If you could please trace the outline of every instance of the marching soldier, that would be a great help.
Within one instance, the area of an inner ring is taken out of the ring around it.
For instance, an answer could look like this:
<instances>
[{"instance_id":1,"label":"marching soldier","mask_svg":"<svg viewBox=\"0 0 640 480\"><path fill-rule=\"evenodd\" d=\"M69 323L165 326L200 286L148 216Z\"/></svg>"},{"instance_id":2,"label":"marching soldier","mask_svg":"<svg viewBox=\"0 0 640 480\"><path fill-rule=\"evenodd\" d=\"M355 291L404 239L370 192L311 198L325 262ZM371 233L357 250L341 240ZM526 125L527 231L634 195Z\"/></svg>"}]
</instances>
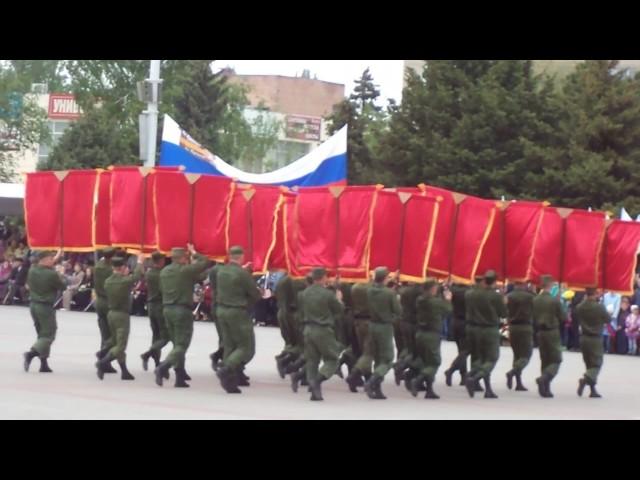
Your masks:
<instances>
[{"instance_id":1,"label":"marching soldier","mask_svg":"<svg viewBox=\"0 0 640 480\"><path fill-rule=\"evenodd\" d=\"M359 351L361 352L346 380L349 387L350 391L356 393L359 386L364 386L364 381L370 379L373 360L373 353L369 328L371 319L368 302L367 291L371 284L369 283L355 283L351 289L351 297L353 310L354 326Z\"/></svg>"},{"instance_id":2,"label":"marching soldier","mask_svg":"<svg viewBox=\"0 0 640 480\"><path fill-rule=\"evenodd\" d=\"M310 274L306 276L304 283L303 281L296 284L298 290L296 295L297 301L296 315L294 315L295 323L294 333L296 336L296 344L300 346L300 353L297 359L287 365L285 373L290 374L291 388L296 393L299 385L308 386L308 382L306 376L306 368L305 370L306 360L304 354L304 319L303 296L305 290L313 284L313 280Z\"/></svg>"},{"instance_id":3,"label":"marching soldier","mask_svg":"<svg viewBox=\"0 0 640 480\"><path fill-rule=\"evenodd\" d=\"M144 352L141 356L144 370L148 371L148 362L149 358L153 358L156 368L160 363L161 351L163 347L169 343L169 335L163 312L162 295L160 287L160 273L165 265L165 256L159 252L154 252L151 256L152 264L145 274L145 278L147 289L147 299L148 311L152 333L152 343L148 351Z\"/></svg>"},{"instance_id":4,"label":"marching soldier","mask_svg":"<svg viewBox=\"0 0 640 480\"><path fill-rule=\"evenodd\" d=\"M162 386L164 379L169 379L169 370L173 366L176 377L174 386L178 388L185 388L190 386L186 383L185 357L193 336L193 324L194 320L192 310L194 285L202 273L206 270L208 263L207 258L196 253L192 245L188 245L188 251L182 248L173 248L171 253L172 257L172 263L161 270L160 277L160 286L163 303L163 314L166 322L173 348L164 361L154 371L157 385ZM190 263L190 254L194 256L195 263Z\"/></svg>"},{"instance_id":5,"label":"marching soldier","mask_svg":"<svg viewBox=\"0 0 640 480\"><path fill-rule=\"evenodd\" d=\"M529 364L533 349L533 333L532 314L534 307L534 295L526 290L526 285L522 282L515 282L514 290L507 295L507 308L509 327L509 334L510 342L513 353L513 358L512 369L506 373L507 383L508 388L512 389L513 383L514 376L516 380L516 391L527 391L527 389L523 384L521 378L522 371ZM555 332L560 333L557 327Z\"/></svg>"},{"instance_id":6,"label":"marching soldier","mask_svg":"<svg viewBox=\"0 0 640 480\"><path fill-rule=\"evenodd\" d=\"M464 296L465 300L465 315L466 319L465 326L465 336L470 358L470 370L464 378L465 386L468 377L478 372L480 361L480 356L478 346L477 334L479 330L476 328L478 324L477 319L480 315L477 310L477 304L476 300L481 291L484 289L485 283L483 276L476 276L474 285L466 291ZM474 385L474 392L480 392L484 391L479 382L479 376Z\"/></svg>"},{"instance_id":7,"label":"marching soldier","mask_svg":"<svg viewBox=\"0 0 640 480\"><path fill-rule=\"evenodd\" d=\"M400 290L400 303L402 310L400 325L404 340L403 339L404 350L398 354L398 360L394 366L394 377L396 385L400 385L401 381L407 377L412 378L418 374L418 366L416 362L416 301L423 291L420 285L413 283L403 286ZM410 369L406 374L405 369Z\"/></svg>"},{"instance_id":8,"label":"marching soldier","mask_svg":"<svg viewBox=\"0 0 640 480\"><path fill-rule=\"evenodd\" d=\"M583 377L579 380L578 395L581 397L584 389L587 384L591 389L590 398L600 398L601 396L596 389L597 379L603 363L603 358L604 348L602 336L602 332L605 324L609 322L609 316L604 306L598 302L597 290L589 287L586 291L586 296L582 303L577 307L576 312L581 328L580 345L585 365L587 369Z\"/></svg>"},{"instance_id":9,"label":"marching soldier","mask_svg":"<svg viewBox=\"0 0 640 480\"><path fill-rule=\"evenodd\" d=\"M224 355L223 348L222 332L220 327L220 323L216 314L216 280L217 272L216 265L208 271L208 275L211 291L212 289L211 315L216 331L218 338L218 349L209 355L212 363L211 365L214 372L218 369L220 363Z\"/></svg>"},{"instance_id":10,"label":"marching soldier","mask_svg":"<svg viewBox=\"0 0 640 480\"><path fill-rule=\"evenodd\" d=\"M498 398L491 388L490 377L491 373L499 357L500 345L500 318L505 318L507 314L504 301L502 295L495 291L496 273L492 270L488 270L484 277L485 287L477 290L473 298L472 317L475 323L474 346L478 355L478 362L475 370L466 377L465 384L470 397L474 397L475 385L480 379L484 379L485 389L485 398Z\"/></svg>"},{"instance_id":11,"label":"marching soldier","mask_svg":"<svg viewBox=\"0 0 640 480\"><path fill-rule=\"evenodd\" d=\"M426 382L426 391L425 398L432 399L440 399L433 389L433 385L437 371L441 363L441 334L444 322L444 317L452 311L451 302L451 292L445 291L443 299L437 297L438 284L434 281L427 281L424 286L424 292L416 301L416 313L417 329L415 341L417 354L421 362L420 372L410 383L412 396L417 396L419 386Z\"/></svg>"},{"instance_id":12,"label":"marching soldier","mask_svg":"<svg viewBox=\"0 0 640 480\"><path fill-rule=\"evenodd\" d=\"M275 295L277 300L278 310L278 322L285 345L283 350L280 354L276 356L277 369L281 378L285 378L287 366L299 358L302 353L303 346L301 343L301 336L298 332L298 327L296 319L298 307L298 293L306 287L305 282L291 278L287 273L278 282L275 289Z\"/></svg>"},{"instance_id":13,"label":"marching soldier","mask_svg":"<svg viewBox=\"0 0 640 480\"><path fill-rule=\"evenodd\" d=\"M250 308L261 298L261 292L257 287L250 273L242 267L244 260L244 252L241 246L233 246L229 251L229 263L215 267L216 302L217 306L216 313L222 333L224 355L222 362L216 373L220 380L222 386L227 393L241 393L238 385L241 380L242 371L255 354L255 337L253 324L249 312Z\"/></svg>"},{"instance_id":14,"label":"marching soldier","mask_svg":"<svg viewBox=\"0 0 640 480\"><path fill-rule=\"evenodd\" d=\"M131 276L125 259L120 257L113 257L111 262L113 269L113 273L105 282L105 290L107 295L109 328L112 336L108 343L111 347L105 356L96 362L97 373L98 379L103 380L104 368L116 359L120 367L122 380L134 380L126 365L126 350L130 329L131 292L135 283L141 279L143 274L142 263L142 256L138 256L137 268Z\"/></svg>"},{"instance_id":15,"label":"marching soldier","mask_svg":"<svg viewBox=\"0 0 640 480\"><path fill-rule=\"evenodd\" d=\"M304 355L306 362L306 374L311 394L311 401L322 401L321 384L332 376L337 371L338 359L340 349L336 336L336 318L343 314L344 307L334 292L326 288L326 280L327 274L325 268L317 268L312 271L313 284L301 293L304 328ZM319 368L320 360L324 364ZM298 390L296 385L294 391Z\"/></svg>"},{"instance_id":16,"label":"marching soldier","mask_svg":"<svg viewBox=\"0 0 640 480\"><path fill-rule=\"evenodd\" d=\"M111 347L108 342L112 335L109 329L108 317L108 304L104 285L106 281L113 273L111 260L117 251L113 248L109 247L102 250L102 257L95 266L94 273L95 308L98 318L98 324L101 340L100 349L96 354L97 359L101 360L106 354ZM118 373L109 363L103 370L106 373Z\"/></svg>"},{"instance_id":17,"label":"marching soldier","mask_svg":"<svg viewBox=\"0 0 640 480\"><path fill-rule=\"evenodd\" d=\"M539 351L541 362L541 376L536 379L540 396L547 398L553 397L550 388L550 383L557 374L562 360L562 354L560 330L565 321L565 314L559 299L553 297L550 293L553 286L553 278L545 274L541 279L542 292L533 300L533 315L535 324L538 331L537 335Z\"/></svg>"},{"instance_id":18,"label":"marching soldier","mask_svg":"<svg viewBox=\"0 0 640 480\"><path fill-rule=\"evenodd\" d=\"M453 336L457 346L458 354L449 368L444 372L447 386L451 386L453 374L459 370L461 377L460 385L464 386L464 382L467 371L467 359L470 355L470 351L467 338L465 334L466 328L466 315L465 296L468 290L467 286L460 284L453 284L451 289L452 297Z\"/></svg>"},{"instance_id":19,"label":"marching soldier","mask_svg":"<svg viewBox=\"0 0 640 480\"><path fill-rule=\"evenodd\" d=\"M389 274L387 267L377 267L374 274L374 283L367 291L368 304L371 317L369 328L373 350L373 356L375 364L375 369L372 376L366 383L364 389L370 399L386 399L381 390L381 384L392 365L394 354L393 340L394 324L402 313L396 292L385 285Z\"/></svg>"},{"instance_id":20,"label":"marching soldier","mask_svg":"<svg viewBox=\"0 0 640 480\"><path fill-rule=\"evenodd\" d=\"M52 372L48 364L48 358L50 354L50 348L55 338L57 328L56 317L54 306L58 292L67 286L61 275L56 272L53 267L62 254L60 250L56 255L52 252L45 251L37 253L38 263L29 270L26 282L30 292L30 311L37 335L37 340L28 352L24 353L24 370L28 371L32 358L39 357L41 364L39 372L48 373Z\"/></svg>"},{"instance_id":21,"label":"marching soldier","mask_svg":"<svg viewBox=\"0 0 640 480\"><path fill-rule=\"evenodd\" d=\"M337 289L344 307L344 311L341 320L341 330L337 336L338 340L346 347L339 357L337 374L340 378L344 378L341 369L343 364L347 366L348 374L352 370L360 354L359 348L355 331L351 294L351 284L346 282L338 282Z\"/></svg>"}]
</instances>

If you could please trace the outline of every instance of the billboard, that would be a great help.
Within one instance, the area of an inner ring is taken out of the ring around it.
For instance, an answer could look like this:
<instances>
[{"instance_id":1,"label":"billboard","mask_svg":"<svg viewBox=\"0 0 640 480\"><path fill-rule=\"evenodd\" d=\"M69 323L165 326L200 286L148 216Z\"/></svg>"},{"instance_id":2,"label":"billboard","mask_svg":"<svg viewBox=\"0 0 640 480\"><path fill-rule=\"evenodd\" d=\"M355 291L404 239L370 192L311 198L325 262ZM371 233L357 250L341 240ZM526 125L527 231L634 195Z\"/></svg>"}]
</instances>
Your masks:
<instances>
[{"instance_id":1,"label":"billboard","mask_svg":"<svg viewBox=\"0 0 640 480\"><path fill-rule=\"evenodd\" d=\"M287 115L285 129L287 138L309 141L320 141L321 137L321 118L301 115Z\"/></svg>"},{"instance_id":2,"label":"billboard","mask_svg":"<svg viewBox=\"0 0 640 480\"><path fill-rule=\"evenodd\" d=\"M70 94L52 93L49 97L48 117L51 119L64 119L73 120L77 119L82 115L82 111L76 102L74 95Z\"/></svg>"}]
</instances>

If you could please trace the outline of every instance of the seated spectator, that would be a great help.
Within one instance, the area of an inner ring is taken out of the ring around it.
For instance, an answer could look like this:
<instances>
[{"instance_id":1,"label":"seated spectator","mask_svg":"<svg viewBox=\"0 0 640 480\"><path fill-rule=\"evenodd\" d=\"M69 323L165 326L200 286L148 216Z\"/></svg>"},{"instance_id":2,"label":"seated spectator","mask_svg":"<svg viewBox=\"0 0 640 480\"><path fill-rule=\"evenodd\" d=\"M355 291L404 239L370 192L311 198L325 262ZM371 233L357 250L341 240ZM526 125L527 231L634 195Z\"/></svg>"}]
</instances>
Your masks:
<instances>
[{"instance_id":1,"label":"seated spectator","mask_svg":"<svg viewBox=\"0 0 640 480\"><path fill-rule=\"evenodd\" d=\"M615 331L615 352L619 354L626 354L628 351L628 341L626 333L626 321L631 313L631 306L629 297L624 296L621 300L620 309L616 320Z\"/></svg>"},{"instance_id":2,"label":"seated spectator","mask_svg":"<svg viewBox=\"0 0 640 480\"><path fill-rule=\"evenodd\" d=\"M15 257L15 251L17 248L17 241L15 240L10 240L5 252L6 257Z\"/></svg>"},{"instance_id":3,"label":"seated spectator","mask_svg":"<svg viewBox=\"0 0 640 480\"><path fill-rule=\"evenodd\" d=\"M631 306L631 314L627 317L626 322L626 328L625 332L628 339L628 346L629 354L638 355L638 339L640 335L640 308L636 305Z\"/></svg>"},{"instance_id":4,"label":"seated spectator","mask_svg":"<svg viewBox=\"0 0 640 480\"><path fill-rule=\"evenodd\" d=\"M28 253L28 249L26 247L24 242L19 242L17 247L14 251L14 256L19 257L26 258Z\"/></svg>"},{"instance_id":5,"label":"seated spectator","mask_svg":"<svg viewBox=\"0 0 640 480\"><path fill-rule=\"evenodd\" d=\"M67 310L67 311L71 309L71 303L72 299L77 292L84 279L84 273L82 269L82 265L77 262L74 266L72 275L68 276L68 285L66 289L63 294L62 300L63 306L63 310Z\"/></svg>"},{"instance_id":6,"label":"seated spectator","mask_svg":"<svg viewBox=\"0 0 640 480\"><path fill-rule=\"evenodd\" d=\"M84 273L84 278L72 300L72 306L79 310L86 310L92 302L93 278L92 273L92 269L89 267L83 267Z\"/></svg>"},{"instance_id":7,"label":"seated spectator","mask_svg":"<svg viewBox=\"0 0 640 480\"><path fill-rule=\"evenodd\" d=\"M9 292L6 298L5 304L15 304L13 303L23 304L27 302L28 298L27 290L25 286L30 265L28 261L23 258L20 257L14 258L13 262L11 275L9 281Z\"/></svg>"},{"instance_id":8,"label":"seated spectator","mask_svg":"<svg viewBox=\"0 0 640 480\"><path fill-rule=\"evenodd\" d=\"M5 297L9 290L9 280L11 276L12 271L12 267L10 262L5 259L0 265L0 302L4 302Z\"/></svg>"}]
</instances>

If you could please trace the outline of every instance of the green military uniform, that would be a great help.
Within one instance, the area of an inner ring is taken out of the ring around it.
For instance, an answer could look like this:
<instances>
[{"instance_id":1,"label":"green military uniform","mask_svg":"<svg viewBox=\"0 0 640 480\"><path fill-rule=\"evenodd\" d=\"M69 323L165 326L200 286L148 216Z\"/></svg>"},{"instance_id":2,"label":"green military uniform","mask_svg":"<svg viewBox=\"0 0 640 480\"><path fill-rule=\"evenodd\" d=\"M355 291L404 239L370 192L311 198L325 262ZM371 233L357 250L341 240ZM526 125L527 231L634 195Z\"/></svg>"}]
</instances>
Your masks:
<instances>
[{"instance_id":1,"label":"green military uniform","mask_svg":"<svg viewBox=\"0 0 640 480\"><path fill-rule=\"evenodd\" d=\"M277 303L278 308L277 317L281 335L285 344L283 349L277 359L287 356L291 356L294 349L295 340L294 325L292 318L295 314L294 308L297 301L294 294L293 284L293 280L288 274L284 274L280 279L276 285L274 293Z\"/></svg>"},{"instance_id":2,"label":"green military uniform","mask_svg":"<svg viewBox=\"0 0 640 480\"><path fill-rule=\"evenodd\" d=\"M172 263L163 268L160 274L160 286L163 304L163 312L169 335L173 348L165 360L155 370L157 384L162 386L162 378L168 378L170 368L173 367L176 373L176 387L183 387L188 385L183 381L187 378L184 370L186 353L192 340L194 318L192 313L194 285L207 267L208 262L206 257L198 254L194 255L195 263L183 265L177 262L187 253L182 249L172 249Z\"/></svg>"},{"instance_id":3,"label":"green military uniform","mask_svg":"<svg viewBox=\"0 0 640 480\"><path fill-rule=\"evenodd\" d=\"M580 381L578 393L580 396L585 385L589 385L591 389L591 397L600 397L595 387L603 363L604 347L602 337L602 333L604 326L610 321L609 316L604 306L591 298L586 298L576 309L576 315L581 328L580 345L586 369L584 376Z\"/></svg>"},{"instance_id":4,"label":"green military uniform","mask_svg":"<svg viewBox=\"0 0 640 480\"><path fill-rule=\"evenodd\" d=\"M541 376L536 381L538 384L539 394L544 397L552 397L550 390L550 382L557 375L562 359L562 352L560 330L565 320L565 314L559 299L555 298L547 291L543 291L533 300L533 316L536 327L538 331L537 335L539 352L541 361Z\"/></svg>"},{"instance_id":5,"label":"green military uniform","mask_svg":"<svg viewBox=\"0 0 640 480\"><path fill-rule=\"evenodd\" d=\"M313 284L304 290L301 294L304 328L303 332L304 338L304 355L306 362L306 377L312 391L311 400L322 400L320 384L330 378L337 370L340 347L336 337L336 319L343 314L344 308L342 304L336 297L335 293L319 284ZM313 275L315 281L323 276L318 273ZM319 368L320 360L324 364Z\"/></svg>"},{"instance_id":6,"label":"green military uniform","mask_svg":"<svg viewBox=\"0 0 640 480\"><path fill-rule=\"evenodd\" d=\"M304 333L303 335L304 323L303 294L308 285L303 281L296 280L294 284L295 286L294 290L296 298L296 310L293 316L294 322L293 329L293 333L295 340L297 358L286 366L285 372L291 374L291 383L293 391L297 391L298 384L301 380L303 384L307 384L306 379L306 374L303 368L306 363L304 352Z\"/></svg>"},{"instance_id":7,"label":"green military uniform","mask_svg":"<svg viewBox=\"0 0 640 480\"><path fill-rule=\"evenodd\" d=\"M217 372L223 387L228 392L239 392L237 385L241 371L255 355L255 338L252 320L248 312L261 297L260 293L250 273L234 262L216 266L216 315L220 324L223 342L223 355L222 366ZM232 256L238 250L231 249Z\"/></svg>"},{"instance_id":8,"label":"green military uniform","mask_svg":"<svg viewBox=\"0 0 640 480\"><path fill-rule=\"evenodd\" d=\"M476 284L466 291L464 295L466 316L465 329L465 336L467 345L471 359L470 365L471 367L468 376L473 375L478 371L480 363L480 358L478 349L477 334L477 319L479 315L476 306L476 301L483 286L478 283L478 279L476 279Z\"/></svg>"},{"instance_id":9,"label":"green military uniform","mask_svg":"<svg viewBox=\"0 0 640 480\"><path fill-rule=\"evenodd\" d=\"M533 331L532 316L534 301L534 295L526 290L523 286L518 285L511 293L507 295L507 314L509 325L509 335L510 343L513 353L513 359L512 368L507 374L507 386L511 389L514 376L517 382L516 391L527 391L522 383L521 376L523 369L529 364L533 349Z\"/></svg>"},{"instance_id":10,"label":"green military uniform","mask_svg":"<svg viewBox=\"0 0 640 480\"><path fill-rule=\"evenodd\" d=\"M500 318L508 317L502 295L496 292L491 284L474 290L470 307L470 314L474 322L473 345L472 351L477 352L478 360L474 370L473 359L472 363L472 371L465 382L469 395L473 397L475 390L475 385L479 379L483 379L485 384L485 398L497 398L490 385L490 376L499 358L500 344L500 334L499 330ZM495 272L487 272L484 279L492 281L495 279Z\"/></svg>"},{"instance_id":11,"label":"green military uniform","mask_svg":"<svg viewBox=\"0 0 640 480\"><path fill-rule=\"evenodd\" d=\"M30 293L30 311L37 335L37 340L32 346L30 351L24 354L25 358L25 371L28 371L30 362L35 356L39 356L41 363L41 372L51 372L47 362L50 352L50 348L55 338L57 329L56 316L54 305L58 292L65 288L65 283L54 269L36 264L28 271L27 282ZM44 258L45 253L40 256Z\"/></svg>"},{"instance_id":12,"label":"green military uniform","mask_svg":"<svg viewBox=\"0 0 640 480\"><path fill-rule=\"evenodd\" d=\"M146 271L145 279L147 290L147 304L151 330L152 330L152 343L148 351L142 354L143 364L144 370L147 370L147 363L149 357L153 358L158 367L162 348L170 342L169 333L163 312L162 294L160 284L160 278L161 268L153 265Z\"/></svg>"},{"instance_id":13,"label":"green military uniform","mask_svg":"<svg viewBox=\"0 0 640 480\"><path fill-rule=\"evenodd\" d=\"M209 271L208 276L212 292L211 315L216 331L218 339L218 349L210 355L213 370L216 371L218 367L218 362L223 358L223 346L222 333L219 321L216 314L217 302L216 296L217 296L216 280L217 274L217 265Z\"/></svg>"},{"instance_id":14,"label":"green military uniform","mask_svg":"<svg viewBox=\"0 0 640 480\"><path fill-rule=\"evenodd\" d=\"M466 294L469 290L467 286L459 284L454 284L451 289L452 297L453 336L457 346L458 354L449 367L445 372L446 384L451 387L453 373L459 370L461 377L461 385L464 385L464 378L467 372L467 359L470 354L469 342L466 337L466 319L467 319L465 302Z\"/></svg>"},{"instance_id":15,"label":"green military uniform","mask_svg":"<svg viewBox=\"0 0 640 480\"><path fill-rule=\"evenodd\" d=\"M393 337L393 327L402 313L401 307L395 291L387 287L382 283L387 274L385 269L376 269L376 281L367 291L368 304L371 317L369 328L375 369L372 376L365 386L365 391L370 398L385 399L380 387L384 377L391 367L394 358Z\"/></svg>"},{"instance_id":16,"label":"green military uniform","mask_svg":"<svg viewBox=\"0 0 640 480\"><path fill-rule=\"evenodd\" d=\"M426 382L426 393L425 398L439 398L433 390L433 385L437 371L441 363L441 333L443 329L444 319L452 310L451 304L443 299L433 296L427 291L416 299L416 311L417 329L415 341L417 353L421 366L419 375L411 380L411 393L416 396L420 385ZM430 288L428 283L426 289Z\"/></svg>"},{"instance_id":17,"label":"green military uniform","mask_svg":"<svg viewBox=\"0 0 640 480\"><path fill-rule=\"evenodd\" d=\"M402 315L400 321L400 326L403 337L403 351L398 353L398 361L394 368L396 385L401 383L403 371L407 368L417 369L418 365L416 361L416 301L419 296L423 294L423 290L418 284L406 285L400 289L400 303L402 310Z\"/></svg>"},{"instance_id":18,"label":"green military uniform","mask_svg":"<svg viewBox=\"0 0 640 480\"><path fill-rule=\"evenodd\" d=\"M342 376L340 369L342 364L346 364L350 373L360 354L357 338L355 332L351 294L351 283L339 282L338 289L342 295L342 301L344 308L342 315L339 315L339 323L337 333L337 337L343 349L343 351L339 361L338 374Z\"/></svg>"},{"instance_id":19,"label":"green military uniform","mask_svg":"<svg viewBox=\"0 0 640 480\"><path fill-rule=\"evenodd\" d=\"M108 348L107 342L111 336L109 329L108 321L107 317L108 313L108 306L105 285L106 280L114 273L109 259L103 258L96 263L94 270L94 288L96 297L95 300L95 308L98 318L98 323L101 339L100 350Z\"/></svg>"},{"instance_id":20,"label":"green military uniform","mask_svg":"<svg viewBox=\"0 0 640 480\"><path fill-rule=\"evenodd\" d=\"M126 364L126 351L130 330L130 320L131 294L134 284L142 278L143 273L142 266L138 265L133 275L125 275L115 272L106 280L104 285L107 296L109 329L112 337L106 343L111 346L105 358L97 362L98 375L101 380L103 372L102 366L107 364L116 359L121 369L122 380L132 380L133 376L128 371ZM114 262L114 266L118 265Z\"/></svg>"}]
</instances>

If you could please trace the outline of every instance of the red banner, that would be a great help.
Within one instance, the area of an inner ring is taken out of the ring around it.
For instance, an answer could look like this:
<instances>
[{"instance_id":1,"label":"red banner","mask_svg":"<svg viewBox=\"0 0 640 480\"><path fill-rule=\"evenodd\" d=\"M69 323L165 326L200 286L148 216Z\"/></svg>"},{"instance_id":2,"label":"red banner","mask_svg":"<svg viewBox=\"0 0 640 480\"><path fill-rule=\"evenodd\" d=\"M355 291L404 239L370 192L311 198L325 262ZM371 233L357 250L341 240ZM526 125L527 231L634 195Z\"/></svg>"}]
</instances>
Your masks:
<instances>
[{"instance_id":1,"label":"red banner","mask_svg":"<svg viewBox=\"0 0 640 480\"><path fill-rule=\"evenodd\" d=\"M61 206L62 194L62 183L60 179L62 172L39 172L27 174L25 190L25 219L28 243L31 249L45 249L56 250L62 246L61 237L61 224L62 210Z\"/></svg>"},{"instance_id":2,"label":"red banner","mask_svg":"<svg viewBox=\"0 0 640 480\"><path fill-rule=\"evenodd\" d=\"M591 212L579 210L574 210L566 219L565 245L563 249L564 255L564 261L563 274L561 280L571 287L585 288L598 286L600 275L600 255L605 233L605 214L601 212Z\"/></svg>"},{"instance_id":3,"label":"red banner","mask_svg":"<svg viewBox=\"0 0 640 480\"><path fill-rule=\"evenodd\" d=\"M235 184L228 178L219 176L203 175L194 183L194 209L193 238L194 248L199 252L217 261L223 261L227 256L227 248L226 229L232 195L235 190Z\"/></svg>"},{"instance_id":4,"label":"red banner","mask_svg":"<svg viewBox=\"0 0 640 480\"><path fill-rule=\"evenodd\" d=\"M98 170L98 189L96 202L94 206L94 244L95 248L99 249L107 247L111 245L110 234L111 210L110 192L111 180L111 171Z\"/></svg>"},{"instance_id":5,"label":"red banner","mask_svg":"<svg viewBox=\"0 0 640 480\"><path fill-rule=\"evenodd\" d=\"M63 181L63 218L62 237L63 248L68 251L85 252L94 251L94 206L97 182L97 172L93 170L79 170L77 171L70 171Z\"/></svg>"},{"instance_id":6,"label":"red banner","mask_svg":"<svg viewBox=\"0 0 640 480\"><path fill-rule=\"evenodd\" d=\"M563 217L559 214L567 215L570 211L566 209L560 209L553 207L545 207L542 214L542 218L533 249L533 257L531 262L530 279L538 285L541 275L551 275L554 279L558 280L561 272L560 265L562 245Z\"/></svg>"},{"instance_id":7,"label":"red banner","mask_svg":"<svg viewBox=\"0 0 640 480\"><path fill-rule=\"evenodd\" d=\"M531 276L531 268L536 241L543 219L544 204L539 202L532 202L518 201L509 203L504 213L505 217L505 271L508 279L516 281L528 281Z\"/></svg>"},{"instance_id":8,"label":"red banner","mask_svg":"<svg viewBox=\"0 0 640 480\"><path fill-rule=\"evenodd\" d=\"M627 295L633 294L635 283L635 273L640 244L640 223L616 220L611 223L607 229L604 244L602 259L602 284L604 289Z\"/></svg>"},{"instance_id":9,"label":"red banner","mask_svg":"<svg viewBox=\"0 0 640 480\"><path fill-rule=\"evenodd\" d=\"M192 181L198 178L198 174L188 176L182 173L159 171L154 174L155 182L154 208L157 222L158 250L166 254L170 253L171 249L177 247L184 248L191 242L192 230Z\"/></svg>"},{"instance_id":10,"label":"red banner","mask_svg":"<svg viewBox=\"0 0 640 480\"><path fill-rule=\"evenodd\" d=\"M452 246L451 239L453 224L455 219L456 203L456 198L460 199L461 195L447 190L430 186L426 186L426 195L440 200L439 205L439 211L435 229L433 246L429 263L428 272L429 277L442 278L448 277L450 268L450 257Z\"/></svg>"}]
</instances>

